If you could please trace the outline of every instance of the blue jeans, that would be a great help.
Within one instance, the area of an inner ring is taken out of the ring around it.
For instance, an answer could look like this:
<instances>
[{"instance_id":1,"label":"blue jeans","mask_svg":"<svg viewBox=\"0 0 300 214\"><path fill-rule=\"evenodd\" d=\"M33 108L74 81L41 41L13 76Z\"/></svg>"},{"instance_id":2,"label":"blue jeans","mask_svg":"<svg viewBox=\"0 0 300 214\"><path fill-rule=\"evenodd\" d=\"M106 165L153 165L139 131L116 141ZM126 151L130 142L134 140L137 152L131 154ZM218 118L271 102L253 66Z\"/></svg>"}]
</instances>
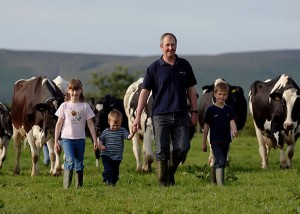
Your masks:
<instances>
[{"instance_id":1,"label":"blue jeans","mask_svg":"<svg viewBox=\"0 0 300 214\"><path fill-rule=\"evenodd\" d=\"M155 143L156 150L155 155L157 161L168 160L171 158L173 162L178 163L185 160L187 154L190 148L190 142L189 138L190 132L189 118L187 113L167 113L169 114L157 115L153 116L152 119L153 127L154 131ZM172 153L170 153L171 145L172 147Z\"/></svg>"},{"instance_id":2,"label":"blue jeans","mask_svg":"<svg viewBox=\"0 0 300 214\"><path fill-rule=\"evenodd\" d=\"M227 160L227 155L229 148L229 143L214 143L210 145L213 152L215 161L215 163L213 167L216 169L217 168L225 168Z\"/></svg>"},{"instance_id":3,"label":"blue jeans","mask_svg":"<svg viewBox=\"0 0 300 214\"><path fill-rule=\"evenodd\" d=\"M43 147L43 153L44 157L43 161L44 165L49 165L50 161L49 150L47 144L44 144Z\"/></svg>"},{"instance_id":4,"label":"blue jeans","mask_svg":"<svg viewBox=\"0 0 300 214\"><path fill-rule=\"evenodd\" d=\"M84 157L85 147L85 139L62 139L62 146L64 150L65 156L64 169L67 170L74 170L74 168L76 172L84 169L83 161Z\"/></svg>"},{"instance_id":5,"label":"blue jeans","mask_svg":"<svg viewBox=\"0 0 300 214\"><path fill-rule=\"evenodd\" d=\"M110 158L110 157L106 155L102 155L102 161L104 168L104 170L102 174L103 180L103 182L107 182L113 184L114 186L117 182L119 178L119 169L121 161L122 160L114 160Z\"/></svg>"}]
</instances>

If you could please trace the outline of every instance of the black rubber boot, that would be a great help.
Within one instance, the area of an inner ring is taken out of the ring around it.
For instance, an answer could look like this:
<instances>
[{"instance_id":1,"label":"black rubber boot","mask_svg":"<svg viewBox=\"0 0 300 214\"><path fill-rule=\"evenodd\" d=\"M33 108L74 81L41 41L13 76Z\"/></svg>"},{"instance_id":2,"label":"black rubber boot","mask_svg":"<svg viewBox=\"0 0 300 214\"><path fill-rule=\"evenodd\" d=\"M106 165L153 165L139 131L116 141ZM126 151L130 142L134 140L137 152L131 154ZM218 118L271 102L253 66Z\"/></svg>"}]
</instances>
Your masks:
<instances>
[{"instance_id":1,"label":"black rubber boot","mask_svg":"<svg viewBox=\"0 0 300 214\"><path fill-rule=\"evenodd\" d=\"M169 185L173 186L174 184L175 186L175 173L180 163L178 162L176 162L176 163L171 160L169 162L169 180L168 178Z\"/></svg>"},{"instance_id":2,"label":"black rubber boot","mask_svg":"<svg viewBox=\"0 0 300 214\"><path fill-rule=\"evenodd\" d=\"M78 171L76 172L75 183L75 187L78 188L83 186L83 170Z\"/></svg>"},{"instance_id":3,"label":"black rubber boot","mask_svg":"<svg viewBox=\"0 0 300 214\"><path fill-rule=\"evenodd\" d=\"M156 165L156 169L158 180L159 185L162 186L168 186L168 176L169 178L168 173L168 161L164 160L162 161L157 161Z\"/></svg>"}]
</instances>

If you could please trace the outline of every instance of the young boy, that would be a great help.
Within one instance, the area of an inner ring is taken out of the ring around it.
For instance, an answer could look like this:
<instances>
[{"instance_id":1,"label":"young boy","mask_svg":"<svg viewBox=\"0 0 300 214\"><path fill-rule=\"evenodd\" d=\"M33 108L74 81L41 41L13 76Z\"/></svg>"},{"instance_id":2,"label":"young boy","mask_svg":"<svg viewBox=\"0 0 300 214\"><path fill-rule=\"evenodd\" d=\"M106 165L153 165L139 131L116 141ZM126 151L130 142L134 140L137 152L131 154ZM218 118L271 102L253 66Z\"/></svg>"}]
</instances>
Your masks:
<instances>
[{"instance_id":1,"label":"young boy","mask_svg":"<svg viewBox=\"0 0 300 214\"><path fill-rule=\"evenodd\" d=\"M210 132L210 140L211 148L213 152L215 159L215 163L212 168L211 175L211 179L213 183L217 183L219 185L224 185L224 171L226 164L226 159L230 143L233 137L237 137L237 128L234 120L235 116L233 109L225 104L226 99L227 100L229 92L229 86L225 83L218 83L214 89L214 95L216 102L206 110L204 119L203 140L202 148L203 152L207 152L207 138L209 130Z\"/></svg>"},{"instance_id":2,"label":"young boy","mask_svg":"<svg viewBox=\"0 0 300 214\"><path fill-rule=\"evenodd\" d=\"M107 186L113 185L113 186L117 183L119 176L119 170L120 164L123 158L124 146L124 139L131 140L137 130L133 129L133 133L129 133L125 128L121 127L122 119L122 113L117 110L112 110L108 116L108 122L110 127L105 129L102 133L99 138L99 149L101 152L102 161L104 168L104 170L102 174L103 180Z\"/></svg>"}]
</instances>

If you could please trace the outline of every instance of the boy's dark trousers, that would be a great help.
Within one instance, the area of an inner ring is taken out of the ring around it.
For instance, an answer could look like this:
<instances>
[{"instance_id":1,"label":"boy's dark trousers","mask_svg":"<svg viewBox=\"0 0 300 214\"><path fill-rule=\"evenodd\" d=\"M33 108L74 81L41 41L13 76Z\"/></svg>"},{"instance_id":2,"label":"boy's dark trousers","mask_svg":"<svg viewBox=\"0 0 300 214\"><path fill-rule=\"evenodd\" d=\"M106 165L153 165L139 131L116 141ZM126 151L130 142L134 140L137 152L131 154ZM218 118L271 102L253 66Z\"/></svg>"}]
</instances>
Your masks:
<instances>
[{"instance_id":1,"label":"boy's dark trousers","mask_svg":"<svg viewBox=\"0 0 300 214\"><path fill-rule=\"evenodd\" d=\"M102 174L103 179L103 183L104 181L106 185L115 185L117 182L119 178L119 169L121 161L122 160L114 160L109 157L110 156L102 155L102 163L104 167L104 170Z\"/></svg>"}]
</instances>

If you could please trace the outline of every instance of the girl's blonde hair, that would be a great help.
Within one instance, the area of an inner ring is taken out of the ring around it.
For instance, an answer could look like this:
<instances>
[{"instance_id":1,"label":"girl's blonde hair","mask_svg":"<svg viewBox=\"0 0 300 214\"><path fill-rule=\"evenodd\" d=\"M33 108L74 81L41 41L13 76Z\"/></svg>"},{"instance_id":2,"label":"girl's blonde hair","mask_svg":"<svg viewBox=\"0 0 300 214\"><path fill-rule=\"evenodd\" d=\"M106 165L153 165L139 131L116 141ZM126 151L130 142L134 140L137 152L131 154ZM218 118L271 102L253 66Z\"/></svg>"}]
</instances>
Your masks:
<instances>
[{"instance_id":1,"label":"girl's blonde hair","mask_svg":"<svg viewBox=\"0 0 300 214\"><path fill-rule=\"evenodd\" d=\"M71 79L69 82L67 88L69 92L70 88L72 90L76 90L81 89L81 93L79 97L80 102L84 102L85 98L83 94L83 90L82 83L79 79ZM68 92L65 97L65 101L69 101L71 98L70 99L70 95Z\"/></svg>"}]
</instances>

